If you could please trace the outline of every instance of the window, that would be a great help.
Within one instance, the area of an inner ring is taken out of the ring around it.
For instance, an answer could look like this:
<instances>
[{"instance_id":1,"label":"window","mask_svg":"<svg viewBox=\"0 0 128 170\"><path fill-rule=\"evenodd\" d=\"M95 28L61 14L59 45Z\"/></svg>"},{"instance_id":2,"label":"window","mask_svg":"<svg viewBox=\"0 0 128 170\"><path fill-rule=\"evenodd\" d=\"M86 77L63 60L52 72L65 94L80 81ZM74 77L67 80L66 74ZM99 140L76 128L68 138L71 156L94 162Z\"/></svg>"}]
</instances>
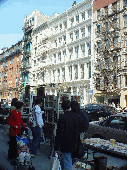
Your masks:
<instances>
[{"instance_id":1,"label":"window","mask_svg":"<svg viewBox=\"0 0 128 170\"><path fill-rule=\"evenodd\" d=\"M55 43L55 47L57 47L57 40L55 40L54 43Z\"/></svg>"},{"instance_id":2,"label":"window","mask_svg":"<svg viewBox=\"0 0 128 170\"><path fill-rule=\"evenodd\" d=\"M92 9L88 10L88 18L89 20L92 16Z\"/></svg>"},{"instance_id":3,"label":"window","mask_svg":"<svg viewBox=\"0 0 128 170\"><path fill-rule=\"evenodd\" d=\"M75 33L76 37L76 40L80 39L79 38L79 31L78 29Z\"/></svg>"},{"instance_id":4,"label":"window","mask_svg":"<svg viewBox=\"0 0 128 170\"><path fill-rule=\"evenodd\" d=\"M13 58L10 59L10 64L13 64Z\"/></svg>"},{"instance_id":5,"label":"window","mask_svg":"<svg viewBox=\"0 0 128 170\"><path fill-rule=\"evenodd\" d=\"M97 18L99 21L100 17L100 10L101 9L97 10Z\"/></svg>"},{"instance_id":6,"label":"window","mask_svg":"<svg viewBox=\"0 0 128 170\"><path fill-rule=\"evenodd\" d=\"M57 83L60 83L60 69L58 69L57 72Z\"/></svg>"},{"instance_id":7,"label":"window","mask_svg":"<svg viewBox=\"0 0 128 170\"><path fill-rule=\"evenodd\" d=\"M91 26L92 25L88 26L88 36L91 36Z\"/></svg>"},{"instance_id":8,"label":"window","mask_svg":"<svg viewBox=\"0 0 128 170\"><path fill-rule=\"evenodd\" d=\"M105 49L108 50L109 48L109 40L107 39L105 39L104 43L105 41Z\"/></svg>"},{"instance_id":9,"label":"window","mask_svg":"<svg viewBox=\"0 0 128 170\"><path fill-rule=\"evenodd\" d=\"M99 42L97 42L97 53L100 53L100 49L101 43Z\"/></svg>"},{"instance_id":10,"label":"window","mask_svg":"<svg viewBox=\"0 0 128 170\"><path fill-rule=\"evenodd\" d=\"M19 56L17 56L17 63L19 60Z\"/></svg>"},{"instance_id":11,"label":"window","mask_svg":"<svg viewBox=\"0 0 128 170\"><path fill-rule=\"evenodd\" d=\"M61 62L61 52L59 52L58 55L58 61Z\"/></svg>"},{"instance_id":12,"label":"window","mask_svg":"<svg viewBox=\"0 0 128 170\"><path fill-rule=\"evenodd\" d=\"M89 62L89 78L91 78L91 62Z\"/></svg>"},{"instance_id":13,"label":"window","mask_svg":"<svg viewBox=\"0 0 128 170\"><path fill-rule=\"evenodd\" d=\"M60 24L60 32L62 29L62 24Z\"/></svg>"},{"instance_id":14,"label":"window","mask_svg":"<svg viewBox=\"0 0 128 170\"><path fill-rule=\"evenodd\" d=\"M117 85L117 75L115 73L113 81L115 86Z\"/></svg>"},{"instance_id":15,"label":"window","mask_svg":"<svg viewBox=\"0 0 128 170\"><path fill-rule=\"evenodd\" d=\"M124 27L127 27L127 15L124 15Z\"/></svg>"},{"instance_id":16,"label":"window","mask_svg":"<svg viewBox=\"0 0 128 170\"><path fill-rule=\"evenodd\" d=\"M64 62L65 62L66 54L66 50L63 51Z\"/></svg>"},{"instance_id":17,"label":"window","mask_svg":"<svg viewBox=\"0 0 128 170\"><path fill-rule=\"evenodd\" d=\"M127 87L127 75L124 75L125 81L125 87Z\"/></svg>"},{"instance_id":18,"label":"window","mask_svg":"<svg viewBox=\"0 0 128 170\"><path fill-rule=\"evenodd\" d=\"M76 58L78 58L79 52L79 46L78 46L74 48L76 49L75 50Z\"/></svg>"},{"instance_id":19,"label":"window","mask_svg":"<svg viewBox=\"0 0 128 170\"><path fill-rule=\"evenodd\" d=\"M85 44L83 44L82 46L81 44L82 56L82 57L85 56Z\"/></svg>"},{"instance_id":20,"label":"window","mask_svg":"<svg viewBox=\"0 0 128 170\"><path fill-rule=\"evenodd\" d=\"M125 66L127 66L127 55L126 53L124 57L125 59Z\"/></svg>"},{"instance_id":21,"label":"window","mask_svg":"<svg viewBox=\"0 0 128 170\"><path fill-rule=\"evenodd\" d=\"M11 75L13 75L13 66L11 70Z\"/></svg>"},{"instance_id":22,"label":"window","mask_svg":"<svg viewBox=\"0 0 128 170\"><path fill-rule=\"evenodd\" d=\"M62 80L65 80L65 68L62 68Z\"/></svg>"},{"instance_id":23,"label":"window","mask_svg":"<svg viewBox=\"0 0 128 170\"><path fill-rule=\"evenodd\" d=\"M125 34L125 47L127 47L127 36Z\"/></svg>"},{"instance_id":24,"label":"window","mask_svg":"<svg viewBox=\"0 0 128 170\"><path fill-rule=\"evenodd\" d=\"M113 5L113 12L117 12L117 2L115 2L111 5Z\"/></svg>"},{"instance_id":25,"label":"window","mask_svg":"<svg viewBox=\"0 0 128 170\"><path fill-rule=\"evenodd\" d=\"M82 37L85 37L85 28L82 28L81 31Z\"/></svg>"},{"instance_id":26,"label":"window","mask_svg":"<svg viewBox=\"0 0 128 170\"><path fill-rule=\"evenodd\" d=\"M100 78L96 78L96 89L99 90L100 90Z\"/></svg>"},{"instance_id":27,"label":"window","mask_svg":"<svg viewBox=\"0 0 128 170\"><path fill-rule=\"evenodd\" d=\"M91 55L91 42L87 44L88 50L88 55Z\"/></svg>"},{"instance_id":28,"label":"window","mask_svg":"<svg viewBox=\"0 0 128 170\"><path fill-rule=\"evenodd\" d=\"M97 59L97 65L96 70L99 71L100 71L100 61L101 60Z\"/></svg>"},{"instance_id":29,"label":"window","mask_svg":"<svg viewBox=\"0 0 128 170\"><path fill-rule=\"evenodd\" d=\"M73 40L73 33L71 33L70 35L71 43Z\"/></svg>"},{"instance_id":30,"label":"window","mask_svg":"<svg viewBox=\"0 0 128 170\"><path fill-rule=\"evenodd\" d=\"M97 33L100 34L100 25L97 25L96 33L97 35Z\"/></svg>"},{"instance_id":31,"label":"window","mask_svg":"<svg viewBox=\"0 0 128 170\"><path fill-rule=\"evenodd\" d=\"M71 28L74 24L74 18L71 18Z\"/></svg>"},{"instance_id":32,"label":"window","mask_svg":"<svg viewBox=\"0 0 128 170\"><path fill-rule=\"evenodd\" d=\"M58 26L56 26L55 29L55 31L58 31Z\"/></svg>"},{"instance_id":33,"label":"window","mask_svg":"<svg viewBox=\"0 0 128 170\"><path fill-rule=\"evenodd\" d=\"M76 16L76 22L78 25L79 21L79 16L80 15Z\"/></svg>"},{"instance_id":34,"label":"window","mask_svg":"<svg viewBox=\"0 0 128 170\"><path fill-rule=\"evenodd\" d=\"M63 36L64 44L66 44L66 36L67 35Z\"/></svg>"},{"instance_id":35,"label":"window","mask_svg":"<svg viewBox=\"0 0 128 170\"><path fill-rule=\"evenodd\" d=\"M85 19L85 12L84 12L80 15L82 15L82 21L86 20Z\"/></svg>"},{"instance_id":36,"label":"window","mask_svg":"<svg viewBox=\"0 0 128 170\"><path fill-rule=\"evenodd\" d=\"M56 54L53 54L54 59L54 63L56 63Z\"/></svg>"},{"instance_id":37,"label":"window","mask_svg":"<svg viewBox=\"0 0 128 170\"><path fill-rule=\"evenodd\" d=\"M125 7L127 7L127 0L123 0L124 6Z\"/></svg>"},{"instance_id":38,"label":"window","mask_svg":"<svg viewBox=\"0 0 128 170\"><path fill-rule=\"evenodd\" d=\"M18 74L18 64L17 67L16 74Z\"/></svg>"},{"instance_id":39,"label":"window","mask_svg":"<svg viewBox=\"0 0 128 170\"><path fill-rule=\"evenodd\" d=\"M84 64L81 64L81 79L84 79Z\"/></svg>"},{"instance_id":40,"label":"window","mask_svg":"<svg viewBox=\"0 0 128 170\"><path fill-rule=\"evenodd\" d=\"M75 76L75 80L78 79L78 65L75 65L74 68Z\"/></svg>"},{"instance_id":41,"label":"window","mask_svg":"<svg viewBox=\"0 0 128 170\"><path fill-rule=\"evenodd\" d=\"M109 31L108 22L105 22L105 25L106 31Z\"/></svg>"},{"instance_id":42,"label":"window","mask_svg":"<svg viewBox=\"0 0 128 170\"><path fill-rule=\"evenodd\" d=\"M104 7L105 11L105 14L108 15L108 6L106 6Z\"/></svg>"},{"instance_id":43,"label":"window","mask_svg":"<svg viewBox=\"0 0 128 170\"><path fill-rule=\"evenodd\" d=\"M64 28L67 29L67 22L68 21L64 22Z\"/></svg>"},{"instance_id":44,"label":"window","mask_svg":"<svg viewBox=\"0 0 128 170\"><path fill-rule=\"evenodd\" d=\"M70 82L72 79L72 66L70 66L69 68L69 72Z\"/></svg>"},{"instance_id":45,"label":"window","mask_svg":"<svg viewBox=\"0 0 128 170\"><path fill-rule=\"evenodd\" d=\"M127 128L127 118L125 117L121 117L117 116L119 117L115 117L111 118L111 116L109 122L108 122L104 125L112 128L114 128L124 130L128 129Z\"/></svg>"},{"instance_id":46,"label":"window","mask_svg":"<svg viewBox=\"0 0 128 170\"><path fill-rule=\"evenodd\" d=\"M117 19L116 17L113 21L113 26L115 29L119 26L117 24Z\"/></svg>"},{"instance_id":47,"label":"window","mask_svg":"<svg viewBox=\"0 0 128 170\"><path fill-rule=\"evenodd\" d=\"M61 36L59 39L59 46L61 46L62 38Z\"/></svg>"},{"instance_id":48,"label":"window","mask_svg":"<svg viewBox=\"0 0 128 170\"><path fill-rule=\"evenodd\" d=\"M73 55L73 48L71 48L69 49L69 53L70 55L69 60L71 60Z\"/></svg>"},{"instance_id":49,"label":"window","mask_svg":"<svg viewBox=\"0 0 128 170\"><path fill-rule=\"evenodd\" d=\"M55 82L55 70L53 70L53 82Z\"/></svg>"}]
</instances>

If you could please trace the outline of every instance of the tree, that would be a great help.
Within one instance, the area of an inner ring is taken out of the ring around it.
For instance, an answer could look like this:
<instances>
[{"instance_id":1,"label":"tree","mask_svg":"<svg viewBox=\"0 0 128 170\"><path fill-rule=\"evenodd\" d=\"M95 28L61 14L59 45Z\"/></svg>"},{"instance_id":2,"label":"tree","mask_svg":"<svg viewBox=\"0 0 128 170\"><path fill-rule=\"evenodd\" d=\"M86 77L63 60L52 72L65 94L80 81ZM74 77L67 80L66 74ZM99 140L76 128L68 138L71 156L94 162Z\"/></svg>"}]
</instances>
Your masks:
<instances>
[{"instance_id":1,"label":"tree","mask_svg":"<svg viewBox=\"0 0 128 170\"><path fill-rule=\"evenodd\" d=\"M121 57L122 51L122 46L124 42L125 38L125 34L122 30L122 27L120 23L121 16L125 11L126 13L126 9L125 7L121 10L119 10L118 2L116 2L112 4L110 8L106 7L97 11L97 19L94 23L96 29L94 43L94 54L95 52L94 60L94 64L93 79L94 85L97 91L99 92L99 91L106 96L109 95L119 95L121 90L121 85L119 82L119 77L121 73L121 69L122 55Z\"/></svg>"}]
</instances>

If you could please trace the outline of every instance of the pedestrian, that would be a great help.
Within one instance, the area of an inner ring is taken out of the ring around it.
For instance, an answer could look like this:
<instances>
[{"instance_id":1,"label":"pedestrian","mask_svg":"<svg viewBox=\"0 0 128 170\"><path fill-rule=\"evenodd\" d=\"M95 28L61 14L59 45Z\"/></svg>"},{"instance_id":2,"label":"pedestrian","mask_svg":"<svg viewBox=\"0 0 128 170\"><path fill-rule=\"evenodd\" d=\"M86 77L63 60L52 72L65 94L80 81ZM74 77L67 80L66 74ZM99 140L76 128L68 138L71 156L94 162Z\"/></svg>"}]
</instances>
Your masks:
<instances>
[{"instance_id":1,"label":"pedestrian","mask_svg":"<svg viewBox=\"0 0 128 170\"><path fill-rule=\"evenodd\" d=\"M81 129L82 127L81 131L83 132L86 132L89 127L89 121L87 113L82 109L80 109L80 106L78 102L74 100L75 101L71 101L71 109L72 111L80 116L82 120L81 119L82 123Z\"/></svg>"},{"instance_id":2,"label":"pedestrian","mask_svg":"<svg viewBox=\"0 0 128 170\"><path fill-rule=\"evenodd\" d=\"M33 138L33 139L32 143L30 147L30 151L31 157L35 157L38 153L37 153L39 142L40 144L41 136L41 132L42 128L44 125L44 124L43 120L42 115L44 112L43 110L42 112L40 107L42 106L42 100L43 99L39 98L37 100L36 98L34 109L33 107L34 111L34 116L35 118L32 126L31 127Z\"/></svg>"},{"instance_id":3,"label":"pedestrian","mask_svg":"<svg viewBox=\"0 0 128 170\"><path fill-rule=\"evenodd\" d=\"M16 101L15 105L16 109L17 110L11 110L13 111L9 114L7 122L10 126L9 131L10 140L9 144L8 159L11 160L15 160L15 159L17 156L17 144L16 137L17 135L21 135L21 131L20 126L21 125L24 127L22 128L28 129L25 124L24 124L22 119L21 116L21 111L23 104L24 103L20 101Z\"/></svg>"},{"instance_id":4,"label":"pedestrian","mask_svg":"<svg viewBox=\"0 0 128 170\"><path fill-rule=\"evenodd\" d=\"M69 100L65 99L62 103L62 105L61 106L64 112L64 114L60 114L59 119L57 125L56 135L55 140L55 153L61 152L61 166L62 170L72 170L72 154L73 152L77 152L79 145L79 135L81 128L81 120L79 116L72 111L70 110L71 106L71 102Z\"/></svg>"},{"instance_id":5,"label":"pedestrian","mask_svg":"<svg viewBox=\"0 0 128 170\"><path fill-rule=\"evenodd\" d=\"M15 104L17 100L18 102L18 99L17 98L13 98L11 103L10 112L12 112L12 110L16 110Z\"/></svg>"}]
</instances>

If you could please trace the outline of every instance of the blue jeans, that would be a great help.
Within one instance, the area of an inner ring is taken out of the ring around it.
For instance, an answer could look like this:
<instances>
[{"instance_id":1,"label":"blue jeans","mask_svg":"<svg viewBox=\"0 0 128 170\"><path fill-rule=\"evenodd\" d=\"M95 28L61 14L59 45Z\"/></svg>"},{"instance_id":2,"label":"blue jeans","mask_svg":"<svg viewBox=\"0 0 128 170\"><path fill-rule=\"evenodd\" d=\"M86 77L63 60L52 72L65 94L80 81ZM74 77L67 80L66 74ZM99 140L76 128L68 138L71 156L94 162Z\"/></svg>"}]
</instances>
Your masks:
<instances>
[{"instance_id":1,"label":"blue jeans","mask_svg":"<svg viewBox=\"0 0 128 170\"><path fill-rule=\"evenodd\" d=\"M72 153L66 153L62 152L61 161L60 160L62 170L72 170Z\"/></svg>"},{"instance_id":2,"label":"blue jeans","mask_svg":"<svg viewBox=\"0 0 128 170\"><path fill-rule=\"evenodd\" d=\"M33 140L31 145L30 146L30 153L34 155L38 154L37 153L39 143L41 139L41 128L37 126L36 127L32 127L31 130L32 130Z\"/></svg>"}]
</instances>

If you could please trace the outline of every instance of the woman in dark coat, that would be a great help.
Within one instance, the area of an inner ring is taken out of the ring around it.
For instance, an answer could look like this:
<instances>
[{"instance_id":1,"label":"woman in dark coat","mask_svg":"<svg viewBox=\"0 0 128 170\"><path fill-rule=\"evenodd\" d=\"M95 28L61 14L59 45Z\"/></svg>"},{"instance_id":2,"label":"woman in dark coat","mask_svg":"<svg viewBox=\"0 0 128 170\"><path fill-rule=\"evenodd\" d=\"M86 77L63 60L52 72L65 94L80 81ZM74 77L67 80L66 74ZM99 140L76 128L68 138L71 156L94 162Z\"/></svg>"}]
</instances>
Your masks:
<instances>
[{"instance_id":1,"label":"woman in dark coat","mask_svg":"<svg viewBox=\"0 0 128 170\"><path fill-rule=\"evenodd\" d=\"M24 126L22 127L28 129L24 123L23 122L21 116L21 111L23 104L23 102L18 101L15 103L16 109L17 110L12 110L12 112L10 113L7 121L10 126L9 131L10 140L9 147L8 155L8 159L11 160L15 159L17 156L17 147L16 136L21 134L21 132L20 125Z\"/></svg>"}]
</instances>

